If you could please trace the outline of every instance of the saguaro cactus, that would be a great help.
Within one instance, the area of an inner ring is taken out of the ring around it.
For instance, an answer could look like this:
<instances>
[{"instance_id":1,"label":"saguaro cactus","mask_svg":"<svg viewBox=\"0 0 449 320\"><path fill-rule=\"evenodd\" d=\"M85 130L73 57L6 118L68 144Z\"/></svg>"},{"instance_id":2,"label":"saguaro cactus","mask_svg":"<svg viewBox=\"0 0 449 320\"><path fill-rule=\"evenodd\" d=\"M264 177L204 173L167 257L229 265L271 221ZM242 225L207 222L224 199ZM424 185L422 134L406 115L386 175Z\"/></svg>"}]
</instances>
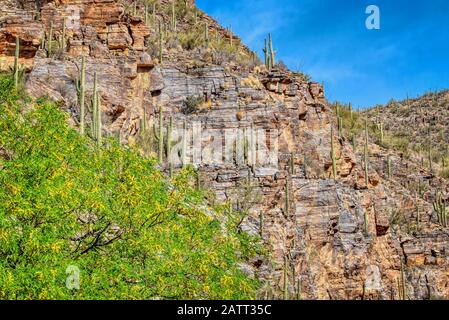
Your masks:
<instances>
[{"instance_id":1,"label":"saguaro cactus","mask_svg":"<svg viewBox=\"0 0 449 320\"><path fill-rule=\"evenodd\" d=\"M92 132L94 137L96 137L96 128L95 128L97 123L96 119L97 103L97 75L98 74L94 73L94 81L93 85L92 102L93 114L92 125Z\"/></svg>"},{"instance_id":2,"label":"saguaro cactus","mask_svg":"<svg viewBox=\"0 0 449 320\"><path fill-rule=\"evenodd\" d=\"M365 137L364 156L364 164L365 178L365 182L367 189L369 185L369 170L368 163L369 159L368 150L368 123L366 118L365 121Z\"/></svg>"},{"instance_id":3,"label":"saguaro cactus","mask_svg":"<svg viewBox=\"0 0 449 320\"><path fill-rule=\"evenodd\" d=\"M402 258L401 259L401 271L400 269L401 277L399 292L400 298L402 300L406 300L406 292L405 275L404 264Z\"/></svg>"},{"instance_id":4,"label":"saguaro cactus","mask_svg":"<svg viewBox=\"0 0 449 320\"><path fill-rule=\"evenodd\" d=\"M288 259L286 254L284 257L284 270L283 292L283 296L284 300L288 300L289 299L288 290Z\"/></svg>"},{"instance_id":5,"label":"saguaro cactus","mask_svg":"<svg viewBox=\"0 0 449 320\"><path fill-rule=\"evenodd\" d=\"M286 177L285 184L284 193L285 191L285 213L286 217L289 217L290 215L290 205L289 188L289 184L288 177Z\"/></svg>"},{"instance_id":6,"label":"saguaro cactus","mask_svg":"<svg viewBox=\"0 0 449 320\"><path fill-rule=\"evenodd\" d=\"M355 134L352 134L351 141L351 142L354 152L356 151L356 139Z\"/></svg>"},{"instance_id":7,"label":"saguaro cactus","mask_svg":"<svg viewBox=\"0 0 449 320\"><path fill-rule=\"evenodd\" d=\"M77 87L79 96L80 110L80 134L83 135L85 134L85 81L86 77L85 75L86 67L85 62L85 58L83 55L81 63L81 68L79 82Z\"/></svg>"},{"instance_id":8,"label":"saguaro cactus","mask_svg":"<svg viewBox=\"0 0 449 320\"><path fill-rule=\"evenodd\" d=\"M233 39L232 28L230 27L229 26L228 31L230 38L230 46L233 47Z\"/></svg>"},{"instance_id":9,"label":"saguaro cactus","mask_svg":"<svg viewBox=\"0 0 449 320\"><path fill-rule=\"evenodd\" d=\"M380 129L380 143L383 144L384 140L384 134L383 121L381 121L379 125Z\"/></svg>"},{"instance_id":10,"label":"saguaro cactus","mask_svg":"<svg viewBox=\"0 0 449 320\"><path fill-rule=\"evenodd\" d=\"M66 42L66 17L63 17L62 26L62 32L61 41L60 45L62 53L63 52L65 52Z\"/></svg>"},{"instance_id":11,"label":"saguaro cactus","mask_svg":"<svg viewBox=\"0 0 449 320\"><path fill-rule=\"evenodd\" d=\"M267 69L271 69L270 64L270 58L269 54L268 43L267 39L265 39L265 46L263 50L265 58L265 65Z\"/></svg>"},{"instance_id":12,"label":"saguaro cactus","mask_svg":"<svg viewBox=\"0 0 449 320\"><path fill-rule=\"evenodd\" d=\"M290 157L289 165L290 169L290 174L294 175L296 173L295 168L295 157L293 153L292 153Z\"/></svg>"},{"instance_id":13,"label":"saguaro cactus","mask_svg":"<svg viewBox=\"0 0 449 320\"><path fill-rule=\"evenodd\" d=\"M417 215L416 220L418 231L420 228L420 224L421 220L420 215L420 208L418 196L418 194L417 192L415 196L416 207Z\"/></svg>"},{"instance_id":14,"label":"saguaro cactus","mask_svg":"<svg viewBox=\"0 0 449 320\"><path fill-rule=\"evenodd\" d=\"M352 105L353 104L349 103L350 117L351 124L351 128L355 127L354 126L354 121L353 110Z\"/></svg>"},{"instance_id":15,"label":"saguaro cactus","mask_svg":"<svg viewBox=\"0 0 449 320\"><path fill-rule=\"evenodd\" d=\"M182 146L181 153L181 158L182 166L184 169L187 165L187 133L188 135L187 128L187 123L184 119L183 128Z\"/></svg>"},{"instance_id":16,"label":"saguaro cactus","mask_svg":"<svg viewBox=\"0 0 449 320\"><path fill-rule=\"evenodd\" d=\"M197 169L196 176L196 189L197 191L201 189L201 174L199 169Z\"/></svg>"},{"instance_id":17,"label":"saguaro cactus","mask_svg":"<svg viewBox=\"0 0 449 320\"><path fill-rule=\"evenodd\" d=\"M431 140L431 133L430 126L427 131L428 141L428 156L429 166L429 170L432 174L433 171L432 156Z\"/></svg>"},{"instance_id":18,"label":"saguaro cactus","mask_svg":"<svg viewBox=\"0 0 449 320\"><path fill-rule=\"evenodd\" d=\"M176 12L175 9L175 0L173 0L172 3L171 19L171 23L172 31L176 32L177 28Z\"/></svg>"},{"instance_id":19,"label":"saguaro cactus","mask_svg":"<svg viewBox=\"0 0 449 320\"><path fill-rule=\"evenodd\" d=\"M369 225L367 212L368 211L364 210L364 231L365 235L368 235L369 233Z\"/></svg>"},{"instance_id":20,"label":"saguaro cactus","mask_svg":"<svg viewBox=\"0 0 449 320\"><path fill-rule=\"evenodd\" d=\"M260 229L259 230L261 239L262 237L263 239L264 231L264 215L263 211L260 211L259 218Z\"/></svg>"},{"instance_id":21,"label":"saguaro cactus","mask_svg":"<svg viewBox=\"0 0 449 320\"><path fill-rule=\"evenodd\" d=\"M163 62L163 32L162 28L161 21L159 21L159 63L162 64Z\"/></svg>"},{"instance_id":22,"label":"saguaro cactus","mask_svg":"<svg viewBox=\"0 0 449 320\"><path fill-rule=\"evenodd\" d=\"M153 3L152 14L153 20L152 22L155 27L156 25L156 2Z\"/></svg>"},{"instance_id":23,"label":"saguaro cactus","mask_svg":"<svg viewBox=\"0 0 449 320\"><path fill-rule=\"evenodd\" d=\"M96 119L97 121L96 127L97 133L96 132L97 144L99 146L101 146L102 140L102 130L101 111L101 99L100 94L101 93L97 92L97 103L96 107L97 109L96 113L97 117Z\"/></svg>"},{"instance_id":24,"label":"saguaro cactus","mask_svg":"<svg viewBox=\"0 0 449 320\"><path fill-rule=\"evenodd\" d=\"M53 22L50 22L50 28L48 37L47 50L47 57L50 58L52 53L52 48L53 30Z\"/></svg>"},{"instance_id":25,"label":"saguaro cactus","mask_svg":"<svg viewBox=\"0 0 449 320\"><path fill-rule=\"evenodd\" d=\"M301 300L302 299L301 296L301 279L298 277L296 285L296 298L297 300Z\"/></svg>"},{"instance_id":26,"label":"saguaro cactus","mask_svg":"<svg viewBox=\"0 0 449 320\"><path fill-rule=\"evenodd\" d=\"M391 157L389 154L387 157L387 177L390 179L392 176L391 158Z\"/></svg>"},{"instance_id":27,"label":"saguaro cactus","mask_svg":"<svg viewBox=\"0 0 449 320\"><path fill-rule=\"evenodd\" d=\"M207 21L204 25L204 39L207 46L209 45L209 31L208 24Z\"/></svg>"},{"instance_id":28,"label":"saguaro cactus","mask_svg":"<svg viewBox=\"0 0 449 320\"><path fill-rule=\"evenodd\" d=\"M164 147L164 143L163 124L163 108L164 107L160 106L159 113L159 133L157 133L156 128L154 123L153 127L154 135L156 139L158 142L158 158L159 164L162 164L163 160Z\"/></svg>"},{"instance_id":29,"label":"saguaro cactus","mask_svg":"<svg viewBox=\"0 0 449 320\"><path fill-rule=\"evenodd\" d=\"M15 49L14 66L14 80L15 88L18 88L19 78L19 68L20 68L19 64L20 46L20 41L18 36L17 35L15 40L16 45Z\"/></svg>"},{"instance_id":30,"label":"saguaro cactus","mask_svg":"<svg viewBox=\"0 0 449 320\"><path fill-rule=\"evenodd\" d=\"M142 118L141 127L142 133L145 133L147 129L147 122L148 124L147 117L147 107L148 106L144 105L143 110L143 114Z\"/></svg>"},{"instance_id":31,"label":"saguaro cactus","mask_svg":"<svg viewBox=\"0 0 449 320\"><path fill-rule=\"evenodd\" d=\"M447 210L445 201L444 201L441 193L437 191L433 205L434 210L437 212L438 218L438 222L442 227L446 227L448 226L447 221Z\"/></svg>"},{"instance_id":32,"label":"saguaro cactus","mask_svg":"<svg viewBox=\"0 0 449 320\"><path fill-rule=\"evenodd\" d=\"M341 138L343 135L343 118L340 116L339 115L337 119L338 121L338 133Z\"/></svg>"},{"instance_id":33,"label":"saguaro cactus","mask_svg":"<svg viewBox=\"0 0 449 320\"><path fill-rule=\"evenodd\" d=\"M148 4L145 4L144 7L144 21L145 25L148 25Z\"/></svg>"},{"instance_id":34,"label":"saguaro cactus","mask_svg":"<svg viewBox=\"0 0 449 320\"><path fill-rule=\"evenodd\" d=\"M102 145L101 144L102 134L102 129L101 114L100 95L98 91L98 82L97 73L94 73L94 79L92 99L93 112L92 123L92 136L96 141L98 146Z\"/></svg>"},{"instance_id":35,"label":"saguaro cactus","mask_svg":"<svg viewBox=\"0 0 449 320\"><path fill-rule=\"evenodd\" d=\"M171 116L170 115L169 122L167 129L166 149L166 153L167 163L169 169L169 173L170 177L172 177L173 167L173 163L171 155L172 151L172 146L173 140L172 142L173 122L173 117Z\"/></svg>"},{"instance_id":36,"label":"saguaro cactus","mask_svg":"<svg viewBox=\"0 0 449 320\"><path fill-rule=\"evenodd\" d=\"M275 55L276 53L273 48L272 37L270 32L268 37L269 39L270 61L270 69L276 64L276 60Z\"/></svg>"},{"instance_id":37,"label":"saguaro cactus","mask_svg":"<svg viewBox=\"0 0 449 320\"><path fill-rule=\"evenodd\" d=\"M250 140L251 160L251 167L254 172L257 162L257 143L256 130L254 126L254 123L251 123L250 132Z\"/></svg>"},{"instance_id":38,"label":"saguaro cactus","mask_svg":"<svg viewBox=\"0 0 449 320\"><path fill-rule=\"evenodd\" d=\"M340 160L341 158L342 157L337 158L335 153L334 142L334 135L333 128L331 125L331 150L330 154L332 163L332 174L334 179L337 179L337 167L336 162Z\"/></svg>"}]
</instances>

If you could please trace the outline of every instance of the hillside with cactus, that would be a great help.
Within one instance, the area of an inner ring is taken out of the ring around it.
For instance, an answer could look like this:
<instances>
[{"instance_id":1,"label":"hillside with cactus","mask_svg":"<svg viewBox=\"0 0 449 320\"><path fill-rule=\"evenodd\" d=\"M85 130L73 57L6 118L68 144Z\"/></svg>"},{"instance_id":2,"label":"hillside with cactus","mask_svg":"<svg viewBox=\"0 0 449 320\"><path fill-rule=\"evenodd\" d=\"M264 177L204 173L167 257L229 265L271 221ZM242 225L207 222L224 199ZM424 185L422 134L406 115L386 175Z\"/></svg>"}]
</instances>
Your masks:
<instances>
[{"instance_id":1,"label":"hillside with cactus","mask_svg":"<svg viewBox=\"0 0 449 320\"><path fill-rule=\"evenodd\" d=\"M258 57L231 31L197 8L193 0L70 0L58 1L4 0L0 2L0 67L2 71L0 163L0 233L1 245L0 298L39 299L133 298L158 299L369 299L402 300L449 298L449 232L447 220L445 93L425 97L359 112L346 105L328 102L324 86L300 72L292 72L278 60L272 35L268 34ZM82 283L79 290L65 286L67 266L79 266ZM406 130L412 121L415 131ZM36 278L31 288L25 285Z\"/></svg>"},{"instance_id":2,"label":"hillside with cactus","mask_svg":"<svg viewBox=\"0 0 449 320\"><path fill-rule=\"evenodd\" d=\"M447 121L449 114L449 91L442 91L440 92L431 92L417 98L400 101L391 100L389 104L377 106L366 111L366 113L370 120L377 123L382 123L385 131L391 136L395 138L397 142L393 144L397 150L403 153L406 158L420 162L422 167L427 169L429 174L445 178L449 178L449 151L447 142L449 135L449 131ZM411 125L414 130L409 130Z\"/></svg>"}]
</instances>

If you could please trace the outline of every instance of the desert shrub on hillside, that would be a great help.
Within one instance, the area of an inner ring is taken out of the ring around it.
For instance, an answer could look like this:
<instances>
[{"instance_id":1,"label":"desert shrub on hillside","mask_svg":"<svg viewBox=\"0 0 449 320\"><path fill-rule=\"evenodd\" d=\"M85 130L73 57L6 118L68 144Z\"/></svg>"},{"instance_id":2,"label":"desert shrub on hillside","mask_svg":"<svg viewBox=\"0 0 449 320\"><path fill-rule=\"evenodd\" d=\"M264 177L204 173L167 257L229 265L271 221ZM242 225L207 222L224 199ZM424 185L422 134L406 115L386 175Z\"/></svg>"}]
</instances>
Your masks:
<instances>
[{"instance_id":1,"label":"desert shrub on hillside","mask_svg":"<svg viewBox=\"0 0 449 320\"><path fill-rule=\"evenodd\" d=\"M43 99L27 104L21 101L10 80L2 75L0 79L1 86L0 139L0 159L0 299L241 299L254 298L258 282L245 276L237 266L258 252L259 248L255 238L237 232L238 217L228 214L220 207L212 208L205 202L203 192L195 189L192 169L186 169L169 179L156 169L154 160L141 157L136 150L121 146L112 139L106 141L104 147L98 148L89 138L79 135L77 131L67 126L67 116L54 104ZM79 270L79 290L69 285L73 279L73 270Z\"/></svg>"}]
</instances>

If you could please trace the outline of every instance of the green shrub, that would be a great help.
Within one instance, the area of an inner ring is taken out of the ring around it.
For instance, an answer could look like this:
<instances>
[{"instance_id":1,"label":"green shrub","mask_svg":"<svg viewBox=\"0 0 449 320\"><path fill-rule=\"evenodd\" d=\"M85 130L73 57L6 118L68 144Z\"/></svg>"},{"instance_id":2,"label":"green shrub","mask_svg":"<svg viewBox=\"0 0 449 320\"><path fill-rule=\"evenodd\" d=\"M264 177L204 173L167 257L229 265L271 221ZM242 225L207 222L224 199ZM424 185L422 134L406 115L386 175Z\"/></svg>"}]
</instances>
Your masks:
<instances>
[{"instance_id":1,"label":"green shrub","mask_svg":"<svg viewBox=\"0 0 449 320\"><path fill-rule=\"evenodd\" d=\"M67 116L54 104L42 99L26 106L26 112L10 87L8 79L0 77L1 88L0 137L0 149L7 150L10 156L0 158L0 299L253 299L259 284L257 280L247 278L236 265L259 252L259 247L255 239L237 231L238 217L224 213L221 207L214 209L205 204L203 192L194 189L193 169L186 168L170 180L154 168L155 160L142 158L135 150L120 146L111 139L100 149L90 140L67 126ZM80 271L80 290L66 288L68 266L76 266Z\"/></svg>"},{"instance_id":2,"label":"green shrub","mask_svg":"<svg viewBox=\"0 0 449 320\"><path fill-rule=\"evenodd\" d=\"M185 101L184 104L184 108L183 112L186 114L189 114L194 112L198 110L201 105L205 102L204 99L204 97L200 96L188 96Z\"/></svg>"}]
</instances>

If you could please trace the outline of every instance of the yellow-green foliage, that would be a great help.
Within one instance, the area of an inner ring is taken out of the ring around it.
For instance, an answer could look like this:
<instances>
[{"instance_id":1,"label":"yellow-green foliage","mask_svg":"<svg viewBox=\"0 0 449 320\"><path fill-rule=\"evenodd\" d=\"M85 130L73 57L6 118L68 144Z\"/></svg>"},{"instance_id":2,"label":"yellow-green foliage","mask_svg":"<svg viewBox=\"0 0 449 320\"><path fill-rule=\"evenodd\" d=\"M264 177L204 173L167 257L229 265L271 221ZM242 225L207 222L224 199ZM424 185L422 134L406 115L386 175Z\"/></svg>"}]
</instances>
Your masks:
<instances>
[{"instance_id":1,"label":"yellow-green foliage","mask_svg":"<svg viewBox=\"0 0 449 320\"><path fill-rule=\"evenodd\" d=\"M67 126L67 116L54 104L42 99L34 103L19 101L19 96L15 90L13 77L1 77L0 82L0 242L0 299L247 299L254 298L258 281L247 278L236 266L255 254L258 249L256 241L250 235L237 233L238 218L220 208L212 208L205 203L203 191L194 189L193 169L186 168L170 180L154 168L155 160L142 158L135 150L121 146L112 139L106 139L100 150L93 141ZM71 265L80 269L80 290L66 288L66 270Z\"/></svg>"}]
</instances>

